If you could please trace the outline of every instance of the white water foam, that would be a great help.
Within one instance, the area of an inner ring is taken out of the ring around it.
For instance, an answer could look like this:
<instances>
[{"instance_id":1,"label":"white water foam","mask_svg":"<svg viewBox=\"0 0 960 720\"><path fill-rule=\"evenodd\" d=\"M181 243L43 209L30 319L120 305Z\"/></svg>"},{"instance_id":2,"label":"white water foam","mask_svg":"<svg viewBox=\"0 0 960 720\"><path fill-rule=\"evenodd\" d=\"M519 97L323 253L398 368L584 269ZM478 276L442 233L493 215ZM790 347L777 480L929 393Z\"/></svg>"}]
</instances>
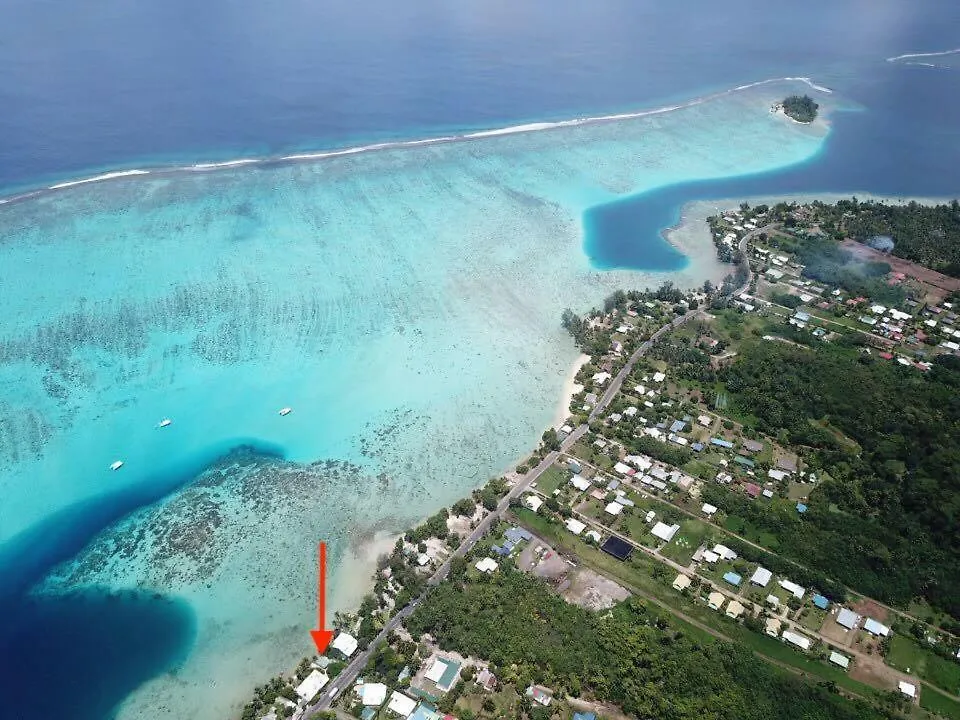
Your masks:
<instances>
[{"instance_id":1,"label":"white water foam","mask_svg":"<svg viewBox=\"0 0 960 720\"><path fill-rule=\"evenodd\" d=\"M98 182L120 178L134 176L149 175L151 171L138 169L131 169L131 170L111 172L88 178L64 182L49 186L48 190L57 190L85 184Z\"/></svg>"},{"instance_id":2,"label":"white water foam","mask_svg":"<svg viewBox=\"0 0 960 720\"><path fill-rule=\"evenodd\" d=\"M111 172L90 177L58 183L41 190L30 191L0 199L0 203L7 203L31 198L44 191L55 191L81 185L141 175L187 172L209 171L281 161L288 162L306 162L387 150L419 147L524 133L554 130L596 123L604 123L635 119L669 113L703 104L720 98L770 84L786 82L800 82L819 92L832 95L833 89L815 83L810 77L780 77L766 79L740 85L729 89L698 97L682 103L633 112L584 117L550 122L536 122L472 132L464 134L398 141L390 141L345 148L293 154L277 157L243 158L218 162L130 170ZM960 50L955 50L937 54L949 54Z\"/></svg>"},{"instance_id":3,"label":"white water foam","mask_svg":"<svg viewBox=\"0 0 960 720\"><path fill-rule=\"evenodd\" d=\"M960 48L948 50L922 53L907 53L892 57L886 58L886 62L894 62L911 59L920 58L938 57L947 56L955 54L960 54Z\"/></svg>"}]
</instances>

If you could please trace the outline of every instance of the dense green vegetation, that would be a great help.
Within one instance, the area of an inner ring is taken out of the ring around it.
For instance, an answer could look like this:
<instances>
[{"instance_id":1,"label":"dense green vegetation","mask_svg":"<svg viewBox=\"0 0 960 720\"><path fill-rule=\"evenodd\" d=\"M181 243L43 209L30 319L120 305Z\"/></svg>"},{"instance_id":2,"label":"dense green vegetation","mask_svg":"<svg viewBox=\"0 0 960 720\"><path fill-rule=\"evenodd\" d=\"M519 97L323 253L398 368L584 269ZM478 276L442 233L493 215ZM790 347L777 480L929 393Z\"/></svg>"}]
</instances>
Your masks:
<instances>
[{"instance_id":1,"label":"dense green vegetation","mask_svg":"<svg viewBox=\"0 0 960 720\"><path fill-rule=\"evenodd\" d=\"M891 236L895 244L892 254L955 277L960 277L960 203L956 200L949 204L927 206L912 202L905 205L892 205L876 202L858 202L854 199L837 203L836 210L844 215L844 228L850 237L862 242L882 234Z\"/></svg>"},{"instance_id":2,"label":"dense green vegetation","mask_svg":"<svg viewBox=\"0 0 960 720\"><path fill-rule=\"evenodd\" d=\"M502 680L521 688L534 681L572 695L588 694L617 703L630 716L668 720L711 718L763 719L794 716L808 719L879 718L881 714L863 703L846 700L824 688L811 685L770 666L740 646L692 637L678 631L669 619L636 598L621 603L612 612L599 616L563 601L541 582L508 567L500 574L469 581L462 575L437 587L407 623L414 636L429 631L443 647L491 660Z\"/></svg>"},{"instance_id":3,"label":"dense green vegetation","mask_svg":"<svg viewBox=\"0 0 960 720\"><path fill-rule=\"evenodd\" d=\"M819 228L834 239L840 240L848 237L864 243L878 236L890 236L894 242L893 255L909 260L954 277L960 277L960 203L956 200L946 204L924 205L915 202L899 205L873 201L858 201L855 197L832 205L817 201L809 203ZM773 207L773 218L784 220L786 227L803 226L803 221L791 216L792 204L781 203Z\"/></svg>"},{"instance_id":4,"label":"dense green vegetation","mask_svg":"<svg viewBox=\"0 0 960 720\"><path fill-rule=\"evenodd\" d=\"M890 286L884 279L891 269L888 263L858 261L833 238L823 234L806 234L799 232L789 237L779 234L769 236L768 243L774 247L779 247L795 255L804 266L802 275L829 285L843 288L852 294L870 298L875 301L895 305L901 304L905 296L903 289L897 286ZM781 302L784 298L779 296L771 299L791 307L793 301Z\"/></svg>"},{"instance_id":5,"label":"dense green vegetation","mask_svg":"<svg viewBox=\"0 0 960 720\"><path fill-rule=\"evenodd\" d=\"M879 362L849 346L824 344L813 351L777 343L745 342L737 362L721 373L734 405L746 421L777 437L782 444L808 447L805 456L812 468L828 470L829 476L810 493L809 512L789 522L782 512L754 513L751 522L765 524L779 539L779 553L825 573L870 596L903 606L916 596L960 619L960 452L960 360L941 355L928 373Z\"/></svg>"},{"instance_id":6,"label":"dense green vegetation","mask_svg":"<svg viewBox=\"0 0 960 720\"><path fill-rule=\"evenodd\" d=\"M810 123L817 117L819 105L807 95L799 96L793 95L786 98L782 101L782 106L786 115L799 122L806 123Z\"/></svg>"}]
</instances>

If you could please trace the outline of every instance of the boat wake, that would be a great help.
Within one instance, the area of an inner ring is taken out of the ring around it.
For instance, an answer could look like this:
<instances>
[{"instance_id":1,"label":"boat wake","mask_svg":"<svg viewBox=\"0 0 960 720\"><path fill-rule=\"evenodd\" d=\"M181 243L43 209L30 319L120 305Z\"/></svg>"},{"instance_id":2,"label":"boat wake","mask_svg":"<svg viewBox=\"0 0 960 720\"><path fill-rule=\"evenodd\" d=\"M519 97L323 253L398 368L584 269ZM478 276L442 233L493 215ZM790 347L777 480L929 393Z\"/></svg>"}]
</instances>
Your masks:
<instances>
[{"instance_id":1,"label":"boat wake","mask_svg":"<svg viewBox=\"0 0 960 720\"><path fill-rule=\"evenodd\" d=\"M81 179L66 181L0 199L0 205L34 198L43 194L83 185L139 176L176 174L186 172L207 172L246 166L313 161L380 151L421 147L533 132L547 131L586 125L631 120L668 113L696 106L751 89L771 84L787 82L800 82L821 93L832 94L834 90L818 84L808 77L778 77L752 82L676 104L634 112L584 117L551 122L537 122L460 134L420 139L383 142L359 146L278 156L242 158L225 161L143 169L138 168L109 172ZM947 54L960 51L956 50L937 54Z\"/></svg>"}]
</instances>

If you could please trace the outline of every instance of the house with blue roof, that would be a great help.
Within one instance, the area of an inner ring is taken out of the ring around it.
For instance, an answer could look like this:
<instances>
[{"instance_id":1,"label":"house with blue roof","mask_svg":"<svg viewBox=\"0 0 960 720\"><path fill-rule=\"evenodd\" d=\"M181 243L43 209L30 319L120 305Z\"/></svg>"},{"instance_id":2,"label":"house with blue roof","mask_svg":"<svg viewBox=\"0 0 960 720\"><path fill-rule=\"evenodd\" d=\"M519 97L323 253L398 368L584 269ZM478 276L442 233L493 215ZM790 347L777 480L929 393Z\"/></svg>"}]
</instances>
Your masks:
<instances>
[{"instance_id":1,"label":"house with blue roof","mask_svg":"<svg viewBox=\"0 0 960 720\"><path fill-rule=\"evenodd\" d=\"M704 448L705 447L702 443L698 442L691 445L691 449L696 452L701 452Z\"/></svg>"},{"instance_id":2,"label":"house with blue roof","mask_svg":"<svg viewBox=\"0 0 960 720\"><path fill-rule=\"evenodd\" d=\"M686 426L685 422L681 420L675 420L670 427L670 433L676 433L683 432Z\"/></svg>"},{"instance_id":3,"label":"house with blue roof","mask_svg":"<svg viewBox=\"0 0 960 720\"><path fill-rule=\"evenodd\" d=\"M804 503L798 502L796 506L796 509L798 513L804 513L806 512L808 508L807 507Z\"/></svg>"},{"instance_id":4,"label":"house with blue roof","mask_svg":"<svg viewBox=\"0 0 960 720\"><path fill-rule=\"evenodd\" d=\"M581 712L577 713L573 713L572 720L596 720L597 717L595 713L589 712Z\"/></svg>"},{"instance_id":5,"label":"house with blue roof","mask_svg":"<svg viewBox=\"0 0 960 720\"><path fill-rule=\"evenodd\" d=\"M822 610L827 610L830 604L829 600L825 597L819 594L814 594L812 601L815 606Z\"/></svg>"},{"instance_id":6,"label":"house with blue roof","mask_svg":"<svg viewBox=\"0 0 960 720\"><path fill-rule=\"evenodd\" d=\"M710 444L719 447L727 449L731 449L734 447L732 442L724 440L720 438L710 438Z\"/></svg>"},{"instance_id":7,"label":"house with blue roof","mask_svg":"<svg viewBox=\"0 0 960 720\"><path fill-rule=\"evenodd\" d=\"M738 574L732 571L729 571L723 575L723 579L730 584L736 587L739 587L742 581L742 577Z\"/></svg>"}]
</instances>

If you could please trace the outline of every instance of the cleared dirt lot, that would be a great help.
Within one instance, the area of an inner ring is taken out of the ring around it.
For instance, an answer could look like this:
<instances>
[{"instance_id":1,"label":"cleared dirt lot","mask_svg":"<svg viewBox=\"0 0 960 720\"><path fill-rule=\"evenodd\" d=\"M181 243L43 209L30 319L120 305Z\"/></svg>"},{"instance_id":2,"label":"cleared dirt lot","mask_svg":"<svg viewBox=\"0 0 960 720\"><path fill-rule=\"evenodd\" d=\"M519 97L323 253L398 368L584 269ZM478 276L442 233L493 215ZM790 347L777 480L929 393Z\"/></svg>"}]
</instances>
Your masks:
<instances>
[{"instance_id":1,"label":"cleared dirt lot","mask_svg":"<svg viewBox=\"0 0 960 720\"><path fill-rule=\"evenodd\" d=\"M919 686L919 680L892 668L884 664L881 656L877 654L872 656L858 656L849 673L851 678L882 689L894 690L898 689L898 682L902 680Z\"/></svg>"},{"instance_id":2,"label":"cleared dirt lot","mask_svg":"<svg viewBox=\"0 0 960 720\"><path fill-rule=\"evenodd\" d=\"M905 260L889 254L879 252L867 246L852 240L846 240L841 243L842 248L850 252L859 259L870 262L883 262L889 264L893 272L898 272L915 279L935 289L931 294L937 295L941 301L946 295L960 290L960 279L950 277L910 261Z\"/></svg>"},{"instance_id":3,"label":"cleared dirt lot","mask_svg":"<svg viewBox=\"0 0 960 720\"><path fill-rule=\"evenodd\" d=\"M630 593L618 584L588 568L571 563L540 538L534 536L533 540L526 544L518 559L518 567L548 581L567 601L595 611L606 609L629 597Z\"/></svg>"}]
</instances>

